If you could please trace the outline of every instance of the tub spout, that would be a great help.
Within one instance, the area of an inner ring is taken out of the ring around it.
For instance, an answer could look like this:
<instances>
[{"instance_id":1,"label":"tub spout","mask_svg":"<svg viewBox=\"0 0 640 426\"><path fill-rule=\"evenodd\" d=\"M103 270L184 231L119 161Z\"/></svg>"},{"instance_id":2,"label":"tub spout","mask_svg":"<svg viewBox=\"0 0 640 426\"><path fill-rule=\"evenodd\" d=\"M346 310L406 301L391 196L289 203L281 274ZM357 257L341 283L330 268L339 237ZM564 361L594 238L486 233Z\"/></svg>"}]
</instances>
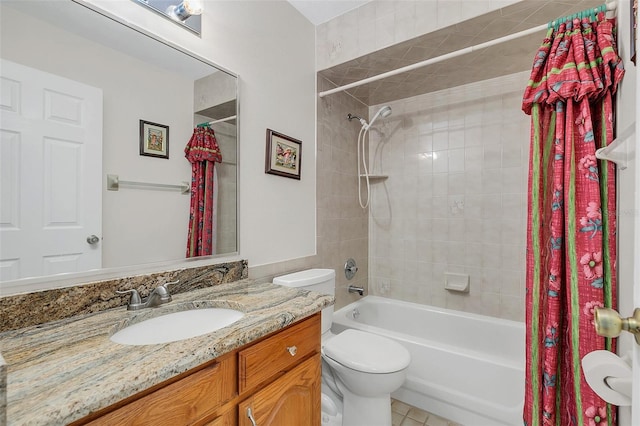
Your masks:
<instances>
[{"instance_id":1,"label":"tub spout","mask_svg":"<svg viewBox=\"0 0 640 426\"><path fill-rule=\"evenodd\" d=\"M365 295L364 294L364 289L365 288L352 285L349 285L348 288L348 292L351 293L357 293L361 296Z\"/></svg>"}]
</instances>

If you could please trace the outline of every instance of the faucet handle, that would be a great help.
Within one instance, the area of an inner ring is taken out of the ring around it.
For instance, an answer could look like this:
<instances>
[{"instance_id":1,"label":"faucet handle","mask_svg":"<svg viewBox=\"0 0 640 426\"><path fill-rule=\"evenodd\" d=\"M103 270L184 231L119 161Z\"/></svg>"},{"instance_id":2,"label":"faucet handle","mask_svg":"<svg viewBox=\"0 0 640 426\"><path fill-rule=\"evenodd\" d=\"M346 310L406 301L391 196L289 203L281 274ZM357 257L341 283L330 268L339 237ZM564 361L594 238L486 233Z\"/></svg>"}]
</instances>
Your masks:
<instances>
[{"instance_id":1,"label":"faucet handle","mask_svg":"<svg viewBox=\"0 0 640 426\"><path fill-rule=\"evenodd\" d=\"M166 288L167 288L167 286L176 284L180 282L180 280L175 280L177 281L168 282L162 285Z\"/></svg>"},{"instance_id":2,"label":"faucet handle","mask_svg":"<svg viewBox=\"0 0 640 426\"><path fill-rule=\"evenodd\" d=\"M181 280L177 280L175 281L166 283L158 285L157 290L158 290L166 292L167 295L171 295L170 294L168 287L169 285L173 285L179 283L180 281Z\"/></svg>"},{"instance_id":3,"label":"faucet handle","mask_svg":"<svg viewBox=\"0 0 640 426\"><path fill-rule=\"evenodd\" d=\"M130 302L129 300L129 305L140 304L142 303L140 296L137 290L135 289L130 289L128 290L122 291L116 290L117 295L118 294L124 294L131 293Z\"/></svg>"}]
</instances>

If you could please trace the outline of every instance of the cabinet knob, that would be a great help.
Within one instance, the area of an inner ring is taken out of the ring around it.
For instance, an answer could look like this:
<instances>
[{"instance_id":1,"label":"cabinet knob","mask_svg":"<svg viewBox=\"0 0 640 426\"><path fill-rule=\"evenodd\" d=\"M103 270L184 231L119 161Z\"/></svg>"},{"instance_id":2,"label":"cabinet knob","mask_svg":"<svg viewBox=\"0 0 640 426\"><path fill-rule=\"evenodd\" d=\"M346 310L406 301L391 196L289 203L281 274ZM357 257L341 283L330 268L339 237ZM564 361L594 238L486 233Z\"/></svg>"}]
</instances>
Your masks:
<instances>
[{"instance_id":1,"label":"cabinet knob","mask_svg":"<svg viewBox=\"0 0 640 426\"><path fill-rule=\"evenodd\" d=\"M295 356L297 353L297 347L295 346L289 346L291 347L287 347L287 351L289 352L291 356Z\"/></svg>"},{"instance_id":2,"label":"cabinet knob","mask_svg":"<svg viewBox=\"0 0 640 426\"><path fill-rule=\"evenodd\" d=\"M255 420L252 415L252 412L251 407L248 407L247 410L247 416L251 422L252 426L257 426L257 424Z\"/></svg>"}]
</instances>

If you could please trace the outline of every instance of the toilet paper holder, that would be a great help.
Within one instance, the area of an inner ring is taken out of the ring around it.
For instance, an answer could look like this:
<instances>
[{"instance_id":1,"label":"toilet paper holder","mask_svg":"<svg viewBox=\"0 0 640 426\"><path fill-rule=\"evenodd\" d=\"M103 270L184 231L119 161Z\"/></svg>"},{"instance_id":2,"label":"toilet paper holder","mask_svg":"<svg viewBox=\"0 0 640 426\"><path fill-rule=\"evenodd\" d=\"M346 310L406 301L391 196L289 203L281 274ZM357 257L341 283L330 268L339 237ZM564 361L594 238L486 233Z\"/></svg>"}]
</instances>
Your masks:
<instances>
[{"instance_id":1,"label":"toilet paper holder","mask_svg":"<svg viewBox=\"0 0 640 426\"><path fill-rule=\"evenodd\" d=\"M638 308L634 309L633 316L626 318L622 318L619 313L612 309L608 308L596 308L594 311L594 318L596 333L602 336L611 338L619 336L623 330L631 333L634 335L636 343L640 346L640 309Z\"/></svg>"},{"instance_id":2,"label":"toilet paper holder","mask_svg":"<svg viewBox=\"0 0 640 426\"><path fill-rule=\"evenodd\" d=\"M585 355L581 361L584 378L593 391L604 400L609 403L620 406L631 406L632 384L632 370L627 356L622 358L611 352L604 350L596 350Z\"/></svg>"}]
</instances>

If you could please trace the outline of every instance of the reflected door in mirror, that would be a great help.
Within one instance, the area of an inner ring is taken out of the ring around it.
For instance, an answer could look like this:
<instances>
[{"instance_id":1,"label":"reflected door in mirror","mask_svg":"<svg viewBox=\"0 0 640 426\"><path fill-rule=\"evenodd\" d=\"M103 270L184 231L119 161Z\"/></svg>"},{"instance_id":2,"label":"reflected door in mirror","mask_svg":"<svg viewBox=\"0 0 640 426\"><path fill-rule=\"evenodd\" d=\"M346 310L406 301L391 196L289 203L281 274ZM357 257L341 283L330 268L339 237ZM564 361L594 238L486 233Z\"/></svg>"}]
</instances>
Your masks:
<instances>
[{"instance_id":1,"label":"reflected door in mirror","mask_svg":"<svg viewBox=\"0 0 640 426\"><path fill-rule=\"evenodd\" d=\"M1 214L0 237L0 278L6 280L101 268L101 243L91 244L86 240L88 235L101 234L101 204L102 90L2 59L0 70L3 96L3 104L0 110L1 154L0 158L2 171L0 196Z\"/></svg>"}]
</instances>

